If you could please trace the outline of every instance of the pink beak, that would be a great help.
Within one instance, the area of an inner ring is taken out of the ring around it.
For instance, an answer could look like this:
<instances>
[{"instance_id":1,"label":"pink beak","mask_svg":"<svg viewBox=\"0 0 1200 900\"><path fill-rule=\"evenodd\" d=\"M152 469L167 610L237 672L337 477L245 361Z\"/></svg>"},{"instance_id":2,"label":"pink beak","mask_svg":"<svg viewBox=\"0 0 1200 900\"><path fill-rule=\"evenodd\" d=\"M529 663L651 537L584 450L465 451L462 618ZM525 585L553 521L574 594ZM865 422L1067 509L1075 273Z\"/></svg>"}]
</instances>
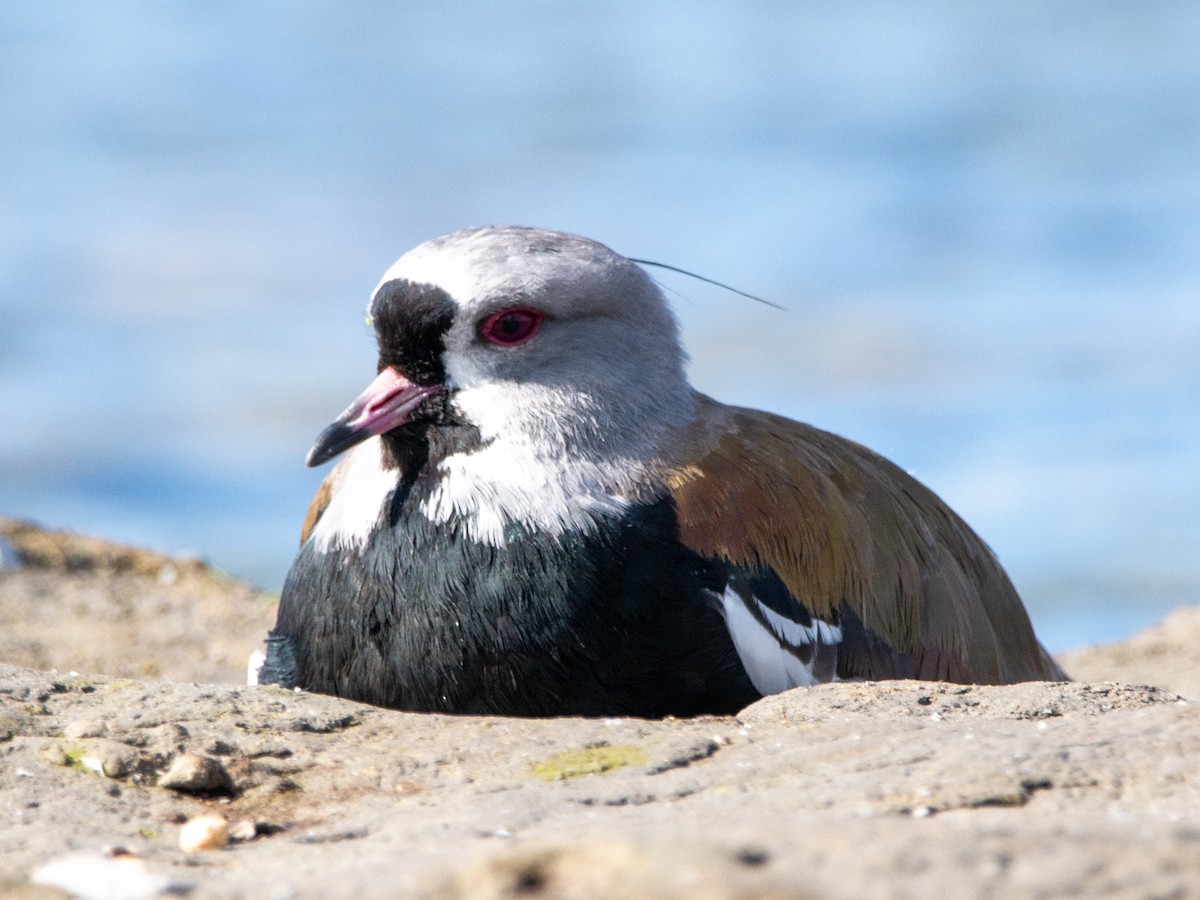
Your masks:
<instances>
[{"instance_id":1,"label":"pink beak","mask_svg":"<svg viewBox=\"0 0 1200 900\"><path fill-rule=\"evenodd\" d=\"M310 467L318 466L371 436L382 434L409 422L414 412L426 398L442 389L440 385L424 386L415 384L391 366L383 369L361 395L331 424L317 438L306 459L306 465Z\"/></svg>"}]
</instances>

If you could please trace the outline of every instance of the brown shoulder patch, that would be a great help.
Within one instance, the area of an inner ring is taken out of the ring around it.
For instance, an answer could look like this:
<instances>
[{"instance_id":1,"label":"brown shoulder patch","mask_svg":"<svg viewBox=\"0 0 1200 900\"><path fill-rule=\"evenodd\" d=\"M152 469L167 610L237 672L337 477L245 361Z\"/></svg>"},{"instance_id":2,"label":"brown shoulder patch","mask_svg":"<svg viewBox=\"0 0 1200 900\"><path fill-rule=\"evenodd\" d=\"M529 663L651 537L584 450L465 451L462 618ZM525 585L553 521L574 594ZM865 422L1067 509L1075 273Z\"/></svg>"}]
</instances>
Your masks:
<instances>
[{"instance_id":1,"label":"brown shoulder patch","mask_svg":"<svg viewBox=\"0 0 1200 900\"><path fill-rule=\"evenodd\" d=\"M342 480L344 471L345 459L329 473L319 486L309 506L300 535L300 544L303 545L308 539L312 530L329 504L333 494Z\"/></svg>"}]
</instances>

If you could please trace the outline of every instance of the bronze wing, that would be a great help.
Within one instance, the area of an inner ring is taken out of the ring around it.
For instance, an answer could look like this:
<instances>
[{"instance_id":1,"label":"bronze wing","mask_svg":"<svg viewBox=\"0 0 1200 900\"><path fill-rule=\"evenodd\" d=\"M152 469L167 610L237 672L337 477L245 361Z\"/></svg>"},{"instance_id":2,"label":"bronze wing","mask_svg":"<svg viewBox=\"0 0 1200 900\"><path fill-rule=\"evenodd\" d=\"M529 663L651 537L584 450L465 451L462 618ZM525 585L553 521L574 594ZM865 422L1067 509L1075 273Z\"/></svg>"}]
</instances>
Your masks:
<instances>
[{"instance_id":1,"label":"bronze wing","mask_svg":"<svg viewBox=\"0 0 1200 900\"><path fill-rule=\"evenodd\" d=\"M1015 589L990 549L940 498L901 469L861 445L816 428L767 413L730 407L700 396L699 412L670 475L682 543L697 553L751 573L774 574L794 600L815 619L837 625L841 632L836 669L840 678L914 678L973 683L1007 683L1031 680L1065 680L1066 676L1040 644Z\"/></svg>"}]
</instances>

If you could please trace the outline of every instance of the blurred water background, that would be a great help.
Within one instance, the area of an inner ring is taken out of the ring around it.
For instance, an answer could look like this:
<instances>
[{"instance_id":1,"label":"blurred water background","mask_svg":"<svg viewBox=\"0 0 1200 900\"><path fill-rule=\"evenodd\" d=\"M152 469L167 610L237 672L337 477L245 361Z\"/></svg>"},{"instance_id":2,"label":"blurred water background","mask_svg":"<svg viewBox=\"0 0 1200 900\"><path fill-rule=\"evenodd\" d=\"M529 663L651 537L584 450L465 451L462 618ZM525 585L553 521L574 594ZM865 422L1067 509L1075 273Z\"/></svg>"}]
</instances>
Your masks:
<instances>
[{"instance_id":1,"label":"blurred water background","mask_svg":"<svg viewBox=\"0 0 1200 900\"><path fill-rule=\"evenodd\" d=\"M310 440L374 375L373 345L361 313L380 273L407 247L466 225L511 222L578 231L630 254L688 267L789 306L784 314L688 279L659 273L680 312L696 385L725 401L765 408L849 435L888 455L939 491L997 549L1052 650L1121 637L1200 595L1200 5L1183 2L712 2L605 3L143 2L0 4L0 513L206 558L271 590L281 586L318 473L301 465Z\"/></svg>"}]
</instances>

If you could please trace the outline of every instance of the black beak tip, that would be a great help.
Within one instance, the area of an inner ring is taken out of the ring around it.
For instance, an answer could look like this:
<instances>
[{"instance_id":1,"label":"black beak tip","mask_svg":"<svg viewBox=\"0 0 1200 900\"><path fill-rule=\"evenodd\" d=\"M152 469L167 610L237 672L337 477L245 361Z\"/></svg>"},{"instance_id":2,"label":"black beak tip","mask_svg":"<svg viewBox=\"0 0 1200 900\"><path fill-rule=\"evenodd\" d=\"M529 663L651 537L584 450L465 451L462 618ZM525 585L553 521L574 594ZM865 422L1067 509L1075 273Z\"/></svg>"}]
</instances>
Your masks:
<instances>
[{"instance_id":1,"label":"black beak tip","mask_svg":"<svg viewBox=\"0 0 1200 900\"><path fill-rule=\"evenodd\" d=\"M340 422L334 422L319 435L307 455L305 462L307 467L317 467L370 436L368 432L356 430Z\"/></svg>"}]
</instances>

